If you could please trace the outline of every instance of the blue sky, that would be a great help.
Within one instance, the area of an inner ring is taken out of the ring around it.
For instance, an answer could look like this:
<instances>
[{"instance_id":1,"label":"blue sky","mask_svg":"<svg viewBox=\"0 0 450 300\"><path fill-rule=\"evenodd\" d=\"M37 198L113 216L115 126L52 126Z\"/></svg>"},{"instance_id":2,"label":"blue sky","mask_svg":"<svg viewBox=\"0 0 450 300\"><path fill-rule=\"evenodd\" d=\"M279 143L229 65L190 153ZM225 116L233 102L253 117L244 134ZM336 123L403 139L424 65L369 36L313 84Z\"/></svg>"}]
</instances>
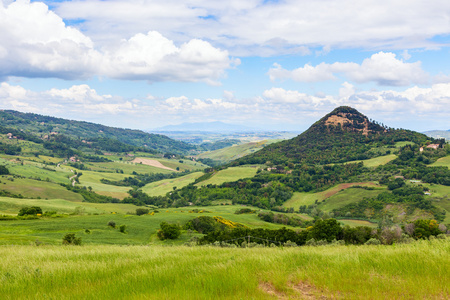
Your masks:
<instances>
[{"instance_id":1,"label":"blue sky","mask_svg":"<svg viewBox=\"0 0 450 300\"><path fill-rule=\"evenodd\" d=\"M0 0L0 108L94 122L119 127L147 129L186 122L220 121L269 130L305 130L315 121L336 107L349 104L368 116L389 126L423 131L435 129L450 130L450 1L393 0L386 3L369 0L354 1L344 0L307 1L301 0L269 1L153 0L135 0L21 1Z\"/></svg>"}]
</instances>

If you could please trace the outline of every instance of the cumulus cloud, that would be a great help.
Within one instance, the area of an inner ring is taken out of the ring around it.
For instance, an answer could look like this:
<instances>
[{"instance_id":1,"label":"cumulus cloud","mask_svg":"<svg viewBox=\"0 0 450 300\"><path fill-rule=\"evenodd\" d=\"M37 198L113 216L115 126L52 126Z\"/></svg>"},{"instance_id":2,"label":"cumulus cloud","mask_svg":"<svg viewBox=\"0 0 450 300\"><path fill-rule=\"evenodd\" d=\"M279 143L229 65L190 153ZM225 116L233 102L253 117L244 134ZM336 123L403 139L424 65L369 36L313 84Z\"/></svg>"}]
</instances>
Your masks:
<instances>
[{"instance_id":1,"label":"cumulus cloud","mask_svg":"<svg viewBox=\"0 0 450 300\"><path fill-rule=\"evenodd\" d=\"M405 86L413 84L424 84L429 80L429 76L421 67L421 62L407 63L401 60L397 59L394 53L379 52L366 59L360 64L352 62L337 62L332 64L322 63L315 66L308 64L302 67L292 70L285 70L280 64L275 64L268 72L271 80L282 79L289 79L301 82L316 82L336 79L336 74L341 74L358 83L374 82L382 86Z\"/></svg>"},{"instance_id":2,"label":"cumulus cloud","mask_svg":"<svg viewBox=\"0 0 450 300\"><path fill-rule=\"evenodd\" d=\"M23 0L14 2L7 5L0 1L0 38L2 42L0 48L0 77L14 76L31 77L53 77L67 79L82 79L98 75L112 78L145 80L152 81L205 81L216 84L226 69L240 62L230 58L227 52L214 47L208 42L198 39L191 39L177 47L172 41L155 31L151 31L146 34L138 33L127 39L112 41L107 45L98 46L88 37L79 30L66 25L61 18L53 12L43 3Z\"/></svg>"},{"instance_id":3,"label":"cumulus cloud","mask_svg":"<svg viewBox=\"0 0 450 300\"><path fill-rule=\"evenodd\" d=\"M20 86L14 86L4 82L0 84L0 104L2 108L31 112L42 114L74 116L86 115L115 114L135 111L137 107L132 101L125 100L120 97L114 97L110 95L100 95L93 89L86 85L76 85L66 89L52 89L41 92L36 92L27 90Z\"/></svg>"},{"instance_id":4,"label":"cumulus cloud","mask_svg":"<svg viewBox=\"0 0 450 300\"><path fill-rule=\"evenodd\" d=\"M396 0L386 2L371 0L358 1L348 0L335 1L331 0L318 1L302 0L269 1L251 0L244 1L168 0L163 2L156 0L82 0L78 1L65 1L57 5L57 12L66 19L85 20L80 26L96 40L105 40L103 32L109 32L111 36L132 36L137 32L147 32L149 28L159 31L173 40L184 42L188 39L197 38L206 39L231 51L233 55L250 55L254 54L269 55L284 53L302 52L309 48L324 47L340 48L344 47L374 49L406 49L439 46L439 44L431 42L431 38L438 35L447 35L450 31L448 19L450 12L450 2L446 0L427 1L417 0L408 1Z\"/></svg>"},{"instance_id":5,"label":"cumulus cloud","mask_svg":"<svg viewBox=\"0 0 450 300\"><path fill-rule=\"evenodd\" d=\"M142 79L152 81L166 81L170 80L183 81L197 81L201 79L212 83L223 75L224 70L230 67L231 63L238 64L238 60L233 61L229 59L227 51L223 51L213 47L207 42L195 38L177 48L172 41L164 37L158 32L151 31L146 34L137 34L128 40L124 40L116 47L106 53L106 59L108 62L104 68L104 73L116 78L137 79Z\"/></svg>"}]
</instances>

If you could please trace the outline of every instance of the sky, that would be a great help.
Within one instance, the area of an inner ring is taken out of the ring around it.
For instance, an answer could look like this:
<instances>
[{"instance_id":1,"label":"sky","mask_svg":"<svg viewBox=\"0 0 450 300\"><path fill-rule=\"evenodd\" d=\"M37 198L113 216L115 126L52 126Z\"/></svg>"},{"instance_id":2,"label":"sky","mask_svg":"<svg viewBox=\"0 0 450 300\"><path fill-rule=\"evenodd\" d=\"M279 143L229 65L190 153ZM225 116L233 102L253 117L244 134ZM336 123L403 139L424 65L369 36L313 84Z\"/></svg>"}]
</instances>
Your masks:
<instances>
[{"instance_id":1,"label":"sky","mask_svg":"<svg viewBox=\"0 0 450 300\"><path fill-rule=\"evenodd\" d=\"M265 130L281 130L302 131L338 106L345 105L353 107L370 118L393 128L404 128L419 131L450 130L450 0L394 0L386 1L358 0L245 0L94 0L58 1L0 0L0 108L93 122L111 126L147 130L173 124L218 121Z\"/></svg>"}]
</instances>

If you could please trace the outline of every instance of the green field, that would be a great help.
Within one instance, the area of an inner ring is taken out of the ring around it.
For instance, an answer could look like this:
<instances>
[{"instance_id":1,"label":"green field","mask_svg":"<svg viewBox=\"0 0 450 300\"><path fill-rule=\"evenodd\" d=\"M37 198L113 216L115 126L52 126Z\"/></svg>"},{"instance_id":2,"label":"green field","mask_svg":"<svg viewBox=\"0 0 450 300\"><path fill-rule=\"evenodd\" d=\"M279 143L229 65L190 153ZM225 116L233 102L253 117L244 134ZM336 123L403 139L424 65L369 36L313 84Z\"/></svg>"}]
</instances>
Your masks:
<instances>
[{"instance_id":1,"label":"green field","mask_svg":"<svg viewBox=\"0 0 450 300\"><path fill-rule=\"evenodd\" d=\"M400 148L405 146L408 145L413 145L416 143L409 141L403 141L399 142L396 142L395 145L396 148Z\"/></svg>"},{"instance_id":2,"label":"green field","mask_svg":"<svg viewBox=\"0 0 450 300\"><path fill-rule=\"evenodd\" d=\"M101 183L100 179L102 178L114 181L119 180L129 176L125 174L113 173L102 173L90 171L80 171L84 174L78 178L81 186L92 187L93 191L101 195L110 196L115 198L122 199L130 195L126 192L131 189L131 187L110 185Z\"/></svg>"},{"instance_id":3,"label":"green field","mask_svg":"<svg viewBox=\"0 0 450 300\"><path fill-rule=\"evenodd\" d=\"M357 188L350 188L341 190L335 194L325 199L318 207L319 208L324 211L331 211L334 209L340 208L348 204L360 201L366 198L371 198L375 197L379 194L385 190L383 189L368 190Z\"/></svg>"},{"instance_id":4,"label":"green field","mask_svg":"<svg viewBox=\"0 0 450 300\"><path fill-rule=\"evenodd\" d=\"M113 173L117 170L121 170L125 174L129 176L134 172L139 173L165 173L163 174L171 173L172 171L151 166L143 164L138 164L130 162L124 161L117 161L113 162L91 163L85 163L86 166L94 171L106 172Z\"/></svg>"},{"instance_id":5,"label":"green field","mask_svg":"<svg viewBox=\"0 0 450 300\"><path fill-rule=\"evenodd\" d=\"M13 176L6 176L4 175L0 177L0 188L9 192L13 194L19 195L19 194L27 198L34 198L63 199L71 201L80 202L83 200L82 196L76 193L69 191L64 187L58 184L44 181L40 181L29 179L17 178L13 178Z\"/></svg>"},{"instance_id":6,"label":"green field","mask_svg":"<svg viewBox=\"0 0 450 300\"><path fill-rule=\"evenodd\" d=\"M172 191L174 187L178 188L178 189L183 187L189 184L194 182L196 179L204 174L203 172L196 172L180 177L171 179L167 179L155 182L150 183L146 185L142 188L143 192L151 196L163 196L168 192Z\"/></svg>"},{"instance_id":7,"label":"green field","mask_svg":"<svg viewBox=\"0 0 450 300\"><path fill-rule=\"evenodd\" d=\"M292 207L296 210L298 210L299 206L306 205L306 206L310 205L315 204L317 199L317 202L321 202L330 197L336 194L340 191L356 185L365 186L377 186L371 182L363 182L361 183L346 183L338 185L321 192L314 193L308 192L295 192L292 198L287 201L283 204L283 207ZM359 201L356 199L363 200L358 197L366 195L364 194L370 195L373 191L361 189L352 188L346 193L350 194L355 194L355 196L351 197L351 201ZM330 201L330 205L336 205L344 199L338 197L334 200ZM328 201L325 202L328 204Z\"/></svg>"},{"instance_id":8,"label":"green field","mask_svg":"<svg viewBox=\"0 0 450 300\"><path fill-rule=\"evenodd\" d=\"M8 158L4 156L0 160L0 164L7 167L11 174L16 174L25 177L39 178L44 181L47 180L58 183L62 183L69 184L69 177L73 175L68 168L64 168L52 166L46 166L43 164L37 162L29 161L18 160L13 156Z\"/></svg>"},{"instance_id":9,"label":"green field","mask_svg":"<svg viewBox=\"0 0 450 300\"><path fill-rule=\"evenodd\" d=\"M352 227L359 226L366 226L374 228L376 228L378 225L379 224L363 220L342 219L341 219L338 221L344 225L348 225Z\"/></svg>"},{"instance_id":10,"label":"green field","mask_svg":"<svg viewBox=\"0 0 450 300\"><path fill-rule=\"evenodd\" d=\"M257 171L257 167L231 167L218 172L210 178L206 180L199 183L198 185L205 186L211 184L219 185L225 182L230 182L245 178L249 178L255 176Z\"/></svg>"},{"instance_id":11,"label":"green field","mask_svg":"<svg viewBox=\"0 0 450 300\"><path fill-rule=\"evenodd\" d=\"M212 151L209 151L202 153L197 156L199 158L207 158L223 162L228 162L239 158L255 152L261 149L266 145L280 141L281 140L262 140L264 141L253 142L236 145L229 147Z\"/></svg>"},{"instance_id":12,"label":"green field","mask_svg":"<svg viewBox=\"0 0 450 300\"><path fill-rule=\"evenodd\" d=\"M431 199L434 205L438 207L439 208L446 210L446 217L443 223L448 224L450 224L450 186L446 186L433 184L420 183L425 186L427 186L430 190L428 191L432 194L426 197Z\"/></svg>"},{"instance_id":13,"label":"green field","mask_svg":"<svg viewBox=\"0 0 450 300\"><path fill-rule=\"evenodd\" d=\"M0 197L0 214L16 215L22 207L27 206L38 206L42 208L43 212L48 211L56 211L61 214L66 213L73 213L75 210L87 213L103 213L103 211L92 207L88 207L83 204L85 203L75 202L69 201L61 199L51 199L47 200L41 199L20 199L16 198ZM3 231L8 221L0 221L2 225L2 229L0 231ZM23 224L31 224L26 222ZM16 224L15 221L11 224ZM29 229L32 231L33 229Z\"/></svg>"},{"instance_id":14,"label":"green field","mask_svg":"<svg viewBox=\"0 0 450 300\"><path fill-rule=\"evenodd\" d=\"M191 299L449 299L450 287L446 283L450 281L450 241L446 239L388 246L336 246L281 248L240 248L236 249L211 247L111 246L0 246L2 261L0 265L0 293L3 299Z\"/></svg>"},{"instance_id":15,"label":"green field","mask_svg":"<svg viewBox=\"0 0 450 300\"><path fill-rule=\"evenodd\" d=\"M28 244L37 240L50 244L59 244L65 233L75 233L81 236L84 244L128 244L139 245L151 243L162 244L156 236L160 223L164 221L182 225L188 221L199 216L220 216L232 221L240 223L252 228L256 227L277 229L283 227L293 228L293 227L265 222L259 219L256 214L234 214L234 212L242 206L233 206L229 205L205 207L192 207L161 209L153 215L135 216L126 213L135 213L137 206L126 204L117 204L77 203L61 200L39 200L0 198L0 212L11 213L17 213L22 206L40 206L44 211L55 210L59 213L72 213L76 210L83 212L84 207L84 215L69 216L62 218L45 218L29 220L0 221L0 244ZM114 220L118 226L123 224L127 226L127 234L123 234L116 230L112 229L106 225L110 220ZM190 239L191 235L185 232L174 243L181 244ZM85 233L86 228L90 230L90 234ZM192 212L197 208L199 212Z\"/></svg>"},{"instance_id":16,"label":"green field","mask_svg":"<svg viewBox=\"0 0 450 300\"><path fill-rule=\"evenodd\" d=\"M380 156L373 158L365 160L357 161L352 161L347 163L354 163L363 162L364 166L369 167L376 167L380 165L384 165L393 160L397 158L397 155L393 154L389 154L389 155Z\"/></svg>"},{"instance_id":17,"label":"green field","mask_svg":"<svg viewBox=\"0 0 450 300\"><path fill-rule=\"evenodd\" d=\"M449 168L450 168L450 156L445 156L447 157L443 157L439 159L434 163L429 166L445 166Z\"/></svg>"}]
</instances>

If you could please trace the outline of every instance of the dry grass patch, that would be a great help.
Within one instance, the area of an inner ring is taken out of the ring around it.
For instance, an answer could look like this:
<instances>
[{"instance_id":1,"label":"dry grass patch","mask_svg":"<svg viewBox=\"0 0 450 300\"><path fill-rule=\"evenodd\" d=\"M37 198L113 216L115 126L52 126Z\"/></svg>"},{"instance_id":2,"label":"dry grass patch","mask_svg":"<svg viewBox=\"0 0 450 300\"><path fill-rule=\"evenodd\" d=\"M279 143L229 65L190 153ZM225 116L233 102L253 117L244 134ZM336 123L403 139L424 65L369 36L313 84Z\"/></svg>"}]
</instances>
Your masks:
<instances>
[{"instance_id":1,"label":"dry grass patch","mask_svg":"<svg viewBox=\"0 0 450 300\"><path fill-rule=\"evenodd\" d=\"M143 164L151 166L158 168L172 171L176 172L177 171L164 165L160 162L156 160L152 159L140 158L136 158L131 162L138 164L142 163Z\"/></svg>"}]
</instances>

